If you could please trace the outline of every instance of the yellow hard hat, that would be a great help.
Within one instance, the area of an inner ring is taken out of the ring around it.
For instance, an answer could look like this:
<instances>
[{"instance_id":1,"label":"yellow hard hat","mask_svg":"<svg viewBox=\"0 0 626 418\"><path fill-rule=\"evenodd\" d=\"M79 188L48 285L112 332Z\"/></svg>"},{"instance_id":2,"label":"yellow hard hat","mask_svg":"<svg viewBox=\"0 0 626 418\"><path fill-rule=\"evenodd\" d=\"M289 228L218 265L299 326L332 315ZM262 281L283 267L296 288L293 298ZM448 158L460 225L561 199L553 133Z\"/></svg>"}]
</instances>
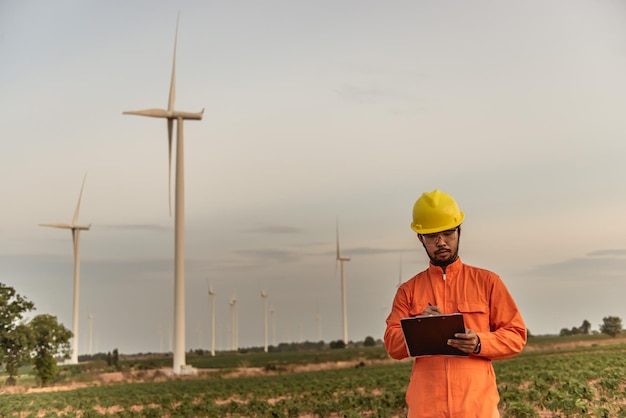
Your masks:
<instances>
[{"instance_id":1,"label":"yellow hard hat","mask_svg":"<svg viewBox=\"0 0 626 418\"><path fill-rule=\"evenodd\" d=\"M464 219L464 214L459 208L455 200L448 194L437 189L430 192L424 192L415 203L413 209L413 221L411 225L412 230L420 234L427 234L439 232L454 228L460 225Z\"/></svg>"}]
</instances>

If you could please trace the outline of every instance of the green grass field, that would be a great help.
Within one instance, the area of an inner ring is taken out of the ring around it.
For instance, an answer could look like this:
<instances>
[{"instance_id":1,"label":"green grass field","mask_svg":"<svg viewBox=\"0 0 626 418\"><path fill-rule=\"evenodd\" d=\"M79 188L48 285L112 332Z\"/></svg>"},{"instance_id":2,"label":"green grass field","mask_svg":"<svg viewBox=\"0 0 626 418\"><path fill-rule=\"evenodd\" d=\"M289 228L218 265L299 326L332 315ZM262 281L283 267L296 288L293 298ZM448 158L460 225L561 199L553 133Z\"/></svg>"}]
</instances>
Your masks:
<instances>
[{"instance_id":1,"label":"green grass field","mask_svg":"<svg viewBox=\"0 0 626 418\"><path fill-rule=\"evenodd\" d=\"M279 353L225 353L215 356L189 356L187 362L200 369L211 369L211 373L201 373L201 377L165 379L160 373L144 382L111 384L99 387L89 383L98 372L87 364L63 368L63 373L55 384L81 383L87 387L64 391L35 393L29 392L0 395L0 417L92 417L111 416L134 417L192 417L399 417L405 415L404 392L408 383L411 361L396 362L388 359L382 347L353 349ZM606 344L612 342L602 337L591 340L569 337L533 337L526 351L513 359L494 362L501 396L502 417L626 417L626 344ZM171 358L152 359L125 359L121 364L122 371L129 374L131 370L146 370L159 365L171 366ZM350 366L337 369L294 372L299 367L321 365L331 362L342 362ZM254 375L227 376L242 368L255 371ZM30 377L20 378L20 385L26 386ZM585 347L574 347L581 342L587 343Z\"/></svg>"}]
</instances>

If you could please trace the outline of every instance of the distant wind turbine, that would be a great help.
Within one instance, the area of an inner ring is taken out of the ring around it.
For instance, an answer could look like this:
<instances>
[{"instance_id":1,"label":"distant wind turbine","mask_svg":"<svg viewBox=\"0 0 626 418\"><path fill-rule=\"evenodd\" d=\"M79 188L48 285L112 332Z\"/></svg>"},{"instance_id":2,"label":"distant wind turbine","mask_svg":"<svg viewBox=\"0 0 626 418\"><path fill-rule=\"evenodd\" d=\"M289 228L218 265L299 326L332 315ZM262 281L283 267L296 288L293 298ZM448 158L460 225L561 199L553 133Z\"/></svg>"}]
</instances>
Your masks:
<instances>
[{"instance_id":1,"label":"distant wind turbine","mask_svg":"<svg viewBox=\"0 0 626 418\"><path fill-rule=\"evenodd\" d=\"M127 115L135 115L167 119L169 159L169 168L168 177L169 187L168 196L170 200L170 215L171 213L171 165L173 124L175 120L177 125L175 201L175 256L174 321L174 340L173 373L178 374L186 374L187 368L185 364L185 293L184 252L184 154L183 123L184 119L201 120L205 109L197 113L179 111L174 109L175 89L176 47L177 43L178 23L177 19L171 82L167 109L150 109L122 112Z\"/></svg>"},{"instance_id":2,"label":"distant wind turbine","mask_svg":"<svg viewBox=\"0 0 626 418\"><path fill-rule=\"evenodd\" d=\"M339 231L338 222L337 220L336 233L336 263L340 266L341 282L342 311L343 325L343 340L346 345L348 344L348 327L347 314L346 289L344 273L344 267L343 263L346 261L350 261L350 258L345 257L341 257L340 249L339 236Z\"/></svg>"},{"instance_id":3,"label":"distant wind turbine","mask_svg":"<svg viewBox=\"0 0 626 418\"><path fill-rule=\"evenodd\" d=\"M215 304L214 300L216 293L212 289L210 285L208 292L210 301L211 319L211 355L215 357Z\"/></svg>"},{"instance_id":4,"label":"distant wind turbine","mask_svg":"<svg viewBox=\"0 0 626 418\"><path fill-rule=\"evenodd\" d=\"M261 290L261 296L263 300L264 324L264 351L268 353L268 328L267 307L267 299L268 295L265 290Z\"/></svg>"},{"instance_id":5,"label":"distant wind turbine","mask_svg":"<svg viewBox=\"0 0 626 418\"><path fill-rule=\"evenodd\" d=\"M230 300L231 310L231 321L232 334L231 336L232 348L233 352L238 350L238 321L237 302L236 295Z\"/></svg>"},{"instance_id":6,"label":"distant wind turbine","mask_svg":"<svg viewBox=\"0 0 626 418\"><path fill-rule=\"evenodd\" d=\"M79 310L79 293L80 271L80 230L90 230L91 224L83 226L77 224L83 190L86 178L85 174L81 188L73 219L71 224L65 224L61 223L53 224L39 224L39 226L51 227L65 229L70 229L72 234L74 258L74 286L73 309L73 316L72 331L73 335L72 342L72 351L69 364L78 364L78 330L79 318L78 314Z\"/></svg>"}]
</instances>

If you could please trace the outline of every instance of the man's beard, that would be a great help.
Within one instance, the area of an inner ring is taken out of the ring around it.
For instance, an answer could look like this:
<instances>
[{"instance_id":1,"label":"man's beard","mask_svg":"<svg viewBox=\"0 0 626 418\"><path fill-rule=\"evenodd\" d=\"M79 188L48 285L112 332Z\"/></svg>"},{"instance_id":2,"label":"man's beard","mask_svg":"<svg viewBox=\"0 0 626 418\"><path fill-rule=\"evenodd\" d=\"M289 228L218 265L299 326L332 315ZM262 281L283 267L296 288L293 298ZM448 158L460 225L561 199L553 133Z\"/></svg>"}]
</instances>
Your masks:
<instances>
[{"instance_id":1,"label":"man's beard","mask_svg":"<svg viewBox=\"0 0 626 418\"><path fill-rule=\"evenodd\" d=\"M454 262L458 257L458 248L457 246L457 251L453 254L448 259L444 260L439 260L435 259L429 255L427 251L427 253L429 257L432 264L436 266L443 267L445 267Z\"/></svg>"}]
</instances>

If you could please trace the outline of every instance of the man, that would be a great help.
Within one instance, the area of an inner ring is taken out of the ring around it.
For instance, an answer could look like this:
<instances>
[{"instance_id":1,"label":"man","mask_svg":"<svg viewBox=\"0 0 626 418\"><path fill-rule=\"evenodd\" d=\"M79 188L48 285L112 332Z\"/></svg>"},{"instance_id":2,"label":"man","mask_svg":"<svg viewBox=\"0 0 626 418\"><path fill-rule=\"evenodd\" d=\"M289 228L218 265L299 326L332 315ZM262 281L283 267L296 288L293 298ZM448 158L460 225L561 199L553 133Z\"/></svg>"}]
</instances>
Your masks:
<instances>
[{"instance_id":1,"label":"man","mask_svg":"<svg viewBox=\"0 0 626 418\"><path fill-rule=\"evenodd\" d=\"M398 360L408 357L400 320L407 317L459 312L463 314L466 332L457 334L448 341L449 345L469 354L469 357L440 355L419 357L414 360L410 381L406 395L409 418L443 417L464 418L486 418L499 417L497 406L499 401L496 379L491 360L511 357L519 353L526 343L526 328L517 306L499 276L489 271L464 264L458 256L459 242L464 214L451 196L439 190L423 193L414 205L412 227L431 261L428 268L400 286L397 291L391 312L386 321L387 325L384 337L386 350L391 357Z\"/></svg>"}]
</instances>

